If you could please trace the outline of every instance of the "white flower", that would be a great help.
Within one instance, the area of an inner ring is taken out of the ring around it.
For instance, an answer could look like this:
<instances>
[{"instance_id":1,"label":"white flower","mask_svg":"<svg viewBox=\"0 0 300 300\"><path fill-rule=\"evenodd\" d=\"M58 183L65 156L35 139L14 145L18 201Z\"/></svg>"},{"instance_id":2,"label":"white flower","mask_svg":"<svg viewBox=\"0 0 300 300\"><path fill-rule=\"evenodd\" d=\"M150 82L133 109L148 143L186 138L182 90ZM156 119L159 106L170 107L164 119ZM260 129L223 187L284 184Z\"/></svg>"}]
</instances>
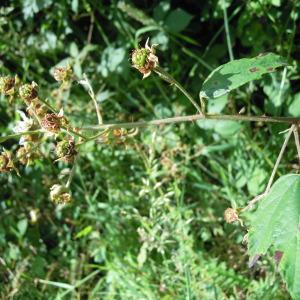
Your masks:
<instances>
[{"instance_id":1,"label":"white flower","mask_svg":"<svg viewBox=\"0 0 300 300\"><path fill-rule=\"evenodd\" d=\"M17 133L22 133L31 130L34 124L33 119L27 117L25 113L23 111L19 111L18 109L18 112L22 120L23 121L18 121L13 129L14 132ZM24 135L20 137L19 144L23 146L26 141L26 135L25 137Z\"/></svg>"}]
</instances>

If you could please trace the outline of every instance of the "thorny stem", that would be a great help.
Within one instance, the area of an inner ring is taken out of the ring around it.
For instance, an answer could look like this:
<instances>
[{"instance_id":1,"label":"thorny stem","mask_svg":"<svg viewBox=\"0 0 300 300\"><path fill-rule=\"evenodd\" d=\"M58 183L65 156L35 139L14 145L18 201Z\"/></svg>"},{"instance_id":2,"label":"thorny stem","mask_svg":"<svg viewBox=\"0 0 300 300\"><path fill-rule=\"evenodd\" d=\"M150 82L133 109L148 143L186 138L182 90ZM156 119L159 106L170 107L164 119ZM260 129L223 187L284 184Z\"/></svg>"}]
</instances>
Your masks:
<instances>
[{"instance_id":1,"label":"thorny stem","mask_svg":"<svg viewBox=\"0 0 300 300\"><path fill-rule=\"evenodd\" d=\"M72 129L66 127L62 127L62 129L66 131L67 133L71 135L75 135L86 140L88 139L88 138L80 133L75 131Z\"/></svg>"},{"instance_id":2,"label":"thorny stem","mask_svg":"<svg viewBox=\"0 0 300 300\"><path fill-rule=\"evenodd\" d=\"M176 80L167 72L158 66L154 68L154 71L163 79L171 84L175 85L190 101L192 103L199 113L199 114L203 116L203 113L200 107L194 99L189 92L187 92L181 84Z\"/></svg>"},{"instance_id":3,"label":"thorny stem","mask_svg":"<svg viewBox=\"0 0 300 300\"><path fill-rule=\"evenodd\" d=\"M300 124L300 118L286 117L280 117L258 116L254 116L232 115L224 115L210 114L202 115L198 114L196 115L180 116L168 118L149 121L140 121L134 122L116 123L84 126L82 129L85 130L98 130L109 129L128 128L126 129L135 128L140 128L152 126L158 126L168 124L180 123L185 122L191 122L201 120L229 120L255 122L261 122L284 123L291 124L295 123Z\"/></svg>"},{"instance_id":4,"label":"thorny stem","mask_svg":"<svg viewBox=\"0 0 300 300\"><path fill-rule=\"evenodd\" d=\"M300 118L286 117L253 116L233 115L222 115L210 114L202 115L198 114L196 115L180 116L168 118L149 121L141 121L133 122L117 123L94 125L88 125L81 128L81 130L92 130L97 131L101 130L127 128L125 129L136 128L143 128L151 126L157 126L169 124L173 124L185 122L192 122L202 120L229 120L249 122L269 122L273 123L294 124L300 124ZM87 137L71 129L64 127L62 128L67 132L78 136L88 141L92 141L104 133L101 133L91 137ZM0 137L0 143L6 141L7 139L20 137L20 136L28 134L37 134L41 131L38 130L34 131L29 131L16 134L9 135L5 137Z\"/></svg>"},{"instance_id":5,"label":"thorny stem","mask_svg":"<svg viewBox=\"0 0 300 300\"><path fill-rule=\"evenodd\" d=\"M275 176L279 165L284 153L287 146L289 140L293 132L295 132L296 125L294 124L293 124L288 131L287 135L281 148L280 152L278 156L271 175L269 179L267 187L263 194L257 196L252 200L249 203L246 207L241 210L244 211L245 211L252 208L255 203L259 201L263 198L268 194L270 190Z\"/></svg>"},{"instance_id":6,"label":"thorny stem","mask_svg":"<svg viewBox=\"0 0 300 300\"><path fill-rule=\"evenodd\" d=\"M98 105L94 91L88 79L86 74L83 74L84 79L88 89L88 92L90 96L94 103L95 108L98 120L98 125L103 124L103 119L101 114L100 109Z\"/></svg>"}]
</instances>

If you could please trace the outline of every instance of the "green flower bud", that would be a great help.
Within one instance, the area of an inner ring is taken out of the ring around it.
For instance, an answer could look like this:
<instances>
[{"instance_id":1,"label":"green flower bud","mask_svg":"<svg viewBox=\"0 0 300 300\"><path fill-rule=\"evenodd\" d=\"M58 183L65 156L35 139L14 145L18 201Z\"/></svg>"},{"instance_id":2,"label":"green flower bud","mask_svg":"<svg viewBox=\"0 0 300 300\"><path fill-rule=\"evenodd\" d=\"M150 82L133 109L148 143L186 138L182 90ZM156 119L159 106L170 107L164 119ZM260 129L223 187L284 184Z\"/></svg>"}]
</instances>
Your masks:
<instances>
[{"instance_id":1,"label":"green flower bud","mask_svg":"<svg viewBox=\"0 0 300 300\"><path fill-rule=\"evenodd\" d=\"M30 83L32 84L26 84L22 85L19 89L19 94L23 101L24 100L26 102L30 102L38 97L38 85L34 82Z\"/></svg>"},{"instance_id":2,"label":"green flower bud","mask_svg":"<svg viewBox=\"0 0 300 300\"><path fill-rule=\"evenodd\" d=\"M71 196L68 188L62 185L56 184L50 188L50 200L56 204L65 204L70 202L71 200Z\"/></svg>"}]
</instances>

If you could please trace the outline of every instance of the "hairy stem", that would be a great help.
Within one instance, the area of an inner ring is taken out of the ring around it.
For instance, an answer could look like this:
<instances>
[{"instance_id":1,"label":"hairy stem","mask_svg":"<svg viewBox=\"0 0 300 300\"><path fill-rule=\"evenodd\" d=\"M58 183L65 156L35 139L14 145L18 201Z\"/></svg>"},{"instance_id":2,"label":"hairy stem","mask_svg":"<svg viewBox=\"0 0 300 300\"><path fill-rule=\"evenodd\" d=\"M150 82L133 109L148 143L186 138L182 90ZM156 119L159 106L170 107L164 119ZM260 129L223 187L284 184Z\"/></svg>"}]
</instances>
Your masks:
<instances>
[{"instance_id":1,"label":"hairy stem","mask_svg":"<svg viewBox=\"0 0 300 300\"><path fill-rule=\"evenodd\" d=\"M163 79L171 84L172 84L178 88L189 100L194 106L196 108L200 115L203 115L203 113L200 107L188 91L186 91L182 85L176 80L167 72L160 67L158 66L154 68L154 71Z\"/></svg>"},{"instance_id":2,"label":"hairy stem","mask_svg":"<svg viewBox=\"0 0 300 300\"><path fill-rule=\"evenodd\" d=\"M191 122L201 120L232 120L237 121L260 122L285 123L287 124L300 123L300 118L286 117L279 117L257 116L230 115L224 115L210 114L202 115L198 114L196 115L180 116L168 118L149 121L140 121L134 122L116 123L84 126L82 129L95 130L113 129L124 128L139 128L153 126L158 126L166 124L172 124L184 122Z\"/></svg>"}]
</instances>

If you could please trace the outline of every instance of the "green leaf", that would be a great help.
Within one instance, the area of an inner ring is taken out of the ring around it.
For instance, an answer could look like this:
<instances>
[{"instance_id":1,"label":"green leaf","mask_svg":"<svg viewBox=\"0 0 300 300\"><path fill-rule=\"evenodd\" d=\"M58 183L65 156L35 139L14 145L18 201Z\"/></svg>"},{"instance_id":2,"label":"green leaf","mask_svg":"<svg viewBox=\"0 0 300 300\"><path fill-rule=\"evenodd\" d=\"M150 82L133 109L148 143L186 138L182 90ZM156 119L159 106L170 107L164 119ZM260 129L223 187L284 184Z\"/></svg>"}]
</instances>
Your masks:
<instances>
[{"instance_id":1,"label":"green leaf","mask_svg":"<svg viewBox=\"0 0 300 300\"><path fill-rule=\"evenodd\" d=\"M20 220L17 224L18 229L22 237L24 235L27 229L28 225L28 221L25 217L25 219Z\"/></svg>"},{"instance_id":2,"label":"green leaf","mask_svg":"<svg viewBox=\"0 0 300 300\"><path fill-rule=\"evenodd\" d=\"M287 65L285 59L278 55L272 53L268 53L252 58L247 58L236 60L230 62L220 66L212 72L204 82L200 93L200 97L210 99L216 98L226 94L235 89L253 80L260 79L263 75L274 71L276 68Z\"/></svg>"},{"instance_id":3,"label":"green leaf","mask_svg":"<svg viewBox=\"0 0 300 300\"><path fill-rule=\"evenodd\" d=\"M279 265L280 271L287 285L288 290L295 299L300 299L300 209L300 203L299 199L300 193L300 175L294 174L290 174L281 177L275 182L268 195L262 199L258 208L250 218L250 224L248 250L251 259L257 255L263 255L272 245L275 251L279 251L283 253L282 259Z\"/></svg>"},{"instance_id":4,"label":"green leaf","mask_svg":"<svg viewBox=\"0 0 300 300\"><path fill-rule=\"evenodd\" d=\"M76 234L75 238L79 238L89 235L92 231L92 226L86 226L86 227L81 230L81 231Z\"/></svg>"},{"instance_id":5,"label":"green leaf","mask_svg":"<svg viewBox=\"0 0 300 300\"><path fill-rule=\"evenodd\" d=\"M294 95L293 100L288 109L289 114L294 117L300 117L300 93L298 93Z\"/></svg>"},{"instance_id":6,"label":"green leaf","mask_svg":"<svg viewBox=\"0 0 300 300\"><path fill-rule=\"evenodd\" d=\"M193 17L193 16L188 13L185 11L179 8L175 10L174 10L170 13L166 19L165 24L166 26L171 32L178 33L184 30L188 25Z\"/></svg>"}]
</instances>

